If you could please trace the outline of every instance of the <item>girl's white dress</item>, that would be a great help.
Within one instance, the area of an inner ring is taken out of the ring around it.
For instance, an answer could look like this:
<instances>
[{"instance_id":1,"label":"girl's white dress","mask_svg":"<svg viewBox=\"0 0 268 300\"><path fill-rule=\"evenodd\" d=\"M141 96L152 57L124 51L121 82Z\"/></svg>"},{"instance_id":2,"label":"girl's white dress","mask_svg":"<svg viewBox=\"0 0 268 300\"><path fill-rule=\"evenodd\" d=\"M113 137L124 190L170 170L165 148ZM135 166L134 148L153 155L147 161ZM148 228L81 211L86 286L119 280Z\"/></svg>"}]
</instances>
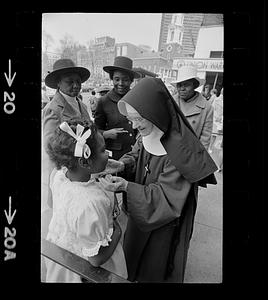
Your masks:
<instances>
[{"instance_id":1,"label":"girl's white dress","mask_svg":"<svg viewBox=\"0 0 268 300\"><path fill-rule=\"evenodd\" d=\"M113 219L112 215L114 206L114 199L113 194L102 189L100 184L93 178L87 182L71 182L65 175L67 169L64 168L54 173L52 178L50 186L52 190L53 200L53 214L48 231L47 240L86 259L97 254L101 246L108 246L108 242L111 241L111 237L113 232ZM46 282L81 282L80 276L46 258ZM102 267L122 277L127 278L127 272L125 259L121 243L119 242L113 254L101 267Z\"/></svg>"}]
</instances>

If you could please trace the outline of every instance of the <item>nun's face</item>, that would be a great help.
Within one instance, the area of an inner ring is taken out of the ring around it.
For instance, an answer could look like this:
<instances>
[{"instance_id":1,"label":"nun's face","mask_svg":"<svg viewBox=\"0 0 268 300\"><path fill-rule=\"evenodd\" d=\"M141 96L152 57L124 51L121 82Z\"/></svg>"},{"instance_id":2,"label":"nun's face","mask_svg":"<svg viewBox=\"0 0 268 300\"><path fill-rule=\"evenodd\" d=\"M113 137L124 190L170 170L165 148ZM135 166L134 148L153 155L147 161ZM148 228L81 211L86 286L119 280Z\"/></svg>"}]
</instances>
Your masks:
<instances>
[{"instance_id":1,"label":"nun's face","mask_svg":"<svg viewBox=\"0 0 268 300\"><path fill-rule=\"evenodd\" d=\"M148 135L152 132L153 128L153 123L145 119L138 113L128 113L127 118L128 120L132 122L132 125L133 129L137 129L141 135L143 137Z\"/></svg>"},{"instance_id":2,"label":"nun's face","mask_svg":"<svg viewBox=\"0 0 268 300\"><path fill-rule=\"evenodd\" d=\"M58 84L59 89L65 94L71 97L75 97L78 96L79 93L81 88L81 79L79 75L75 73L69 73L62 76Z\"/></svg>"}]
</instances>

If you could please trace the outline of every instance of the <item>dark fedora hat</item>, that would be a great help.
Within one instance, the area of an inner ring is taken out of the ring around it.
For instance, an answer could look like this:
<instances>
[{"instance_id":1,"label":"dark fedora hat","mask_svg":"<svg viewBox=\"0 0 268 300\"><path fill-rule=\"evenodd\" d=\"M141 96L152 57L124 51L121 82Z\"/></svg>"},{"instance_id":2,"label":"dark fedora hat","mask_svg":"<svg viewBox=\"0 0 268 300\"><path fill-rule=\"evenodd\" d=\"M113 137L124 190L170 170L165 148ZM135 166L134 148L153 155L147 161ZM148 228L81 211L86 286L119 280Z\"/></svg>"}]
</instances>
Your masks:
<instances>
[{"instance_id":1,"label":"dark fedora hat","mask_svg":"<svg viewBox=\"0 0 268 300\"><path fill-rule=\"evenodd\" d=\"M78 74L81 78L82 83L86 81L90 76L90 71L87 69L83 67L77 67L74 62L70 59L67 59L63 58L65 59L60 59L56 61L53 65L53 71L48 73L48 74L45 79L45 83L48 87L56 89L59 80L61 75L68 73L74 73Z\"/></svg>"},{"instance_id":2,"label":"dark fedora hat","mask_svg":"<svg viewBox=\"0 0 268 300\"><path fill-rule=\"evenodd\" d=\"M110 66L104 66L103 69L105 72L109 73L113 71L118 70L124 71L130 73L135 77L133 78L139 78L140 76L140 74L134 71L133 70L133 62L130 58L123 56L116 56L114 60L114 65Z\"/></svg>"}]
</instances>

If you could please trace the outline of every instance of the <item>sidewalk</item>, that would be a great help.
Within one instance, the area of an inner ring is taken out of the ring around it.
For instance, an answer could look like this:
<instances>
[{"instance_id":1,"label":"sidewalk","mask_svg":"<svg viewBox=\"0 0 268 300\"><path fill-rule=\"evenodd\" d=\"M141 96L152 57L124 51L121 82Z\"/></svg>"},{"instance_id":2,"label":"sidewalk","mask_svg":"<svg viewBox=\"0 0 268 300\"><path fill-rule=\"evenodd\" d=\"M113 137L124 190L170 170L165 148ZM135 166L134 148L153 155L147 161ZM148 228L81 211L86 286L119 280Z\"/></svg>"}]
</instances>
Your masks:
<instances>
[{"instance_id":1,"label":"sidewalk","mask_svg":"<svg viewBox=\"0 0 268 300\"><path fill-rule=\"evenodd\" d=\"M217 179L217 185L210 185L206 188L200 188L196 214L195 219L194 230L189 249L184 283L222 283L222 190L223 186L222 177L222 172L218 173L214 173ZM218 162L217 153L213 151L212 156L216 163Z\"/></svg>"}]
</instances>

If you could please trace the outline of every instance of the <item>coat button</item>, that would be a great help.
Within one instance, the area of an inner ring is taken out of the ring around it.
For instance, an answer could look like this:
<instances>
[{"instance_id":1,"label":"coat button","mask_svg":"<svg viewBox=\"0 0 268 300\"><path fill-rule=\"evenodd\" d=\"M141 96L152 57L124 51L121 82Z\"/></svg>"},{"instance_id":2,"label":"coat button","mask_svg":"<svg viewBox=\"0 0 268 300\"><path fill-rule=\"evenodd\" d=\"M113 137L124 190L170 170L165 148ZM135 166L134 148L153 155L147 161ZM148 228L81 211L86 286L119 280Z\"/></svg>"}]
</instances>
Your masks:
<instances>
[{"instance_id":1,"label":"coat button","mask_svg":"<svg viewBox=\"0 0 268 300\"><path fill-rule=\"evenodd\" d=\"M132 124L132 122L130 121L127 123Z\"/></svg>"},{"instance_id":2,"label":"coat button","mask_svg":"<svg viewBox=\"0 0 268 300\"><path fill-rule=\"evenodd\" d=\"M132 133L130 133L129 136L132 136Z\"/></svg>"},{"instance_id":3,"label":"coat button","mask_svg":"<svg viewBox=\"0 0 268 300\"><path fill-rule=\"evenodd\" d=\"M192 124L195 124L197 122L194 120L193 119Z\"/></svg>"}]
</instances>

